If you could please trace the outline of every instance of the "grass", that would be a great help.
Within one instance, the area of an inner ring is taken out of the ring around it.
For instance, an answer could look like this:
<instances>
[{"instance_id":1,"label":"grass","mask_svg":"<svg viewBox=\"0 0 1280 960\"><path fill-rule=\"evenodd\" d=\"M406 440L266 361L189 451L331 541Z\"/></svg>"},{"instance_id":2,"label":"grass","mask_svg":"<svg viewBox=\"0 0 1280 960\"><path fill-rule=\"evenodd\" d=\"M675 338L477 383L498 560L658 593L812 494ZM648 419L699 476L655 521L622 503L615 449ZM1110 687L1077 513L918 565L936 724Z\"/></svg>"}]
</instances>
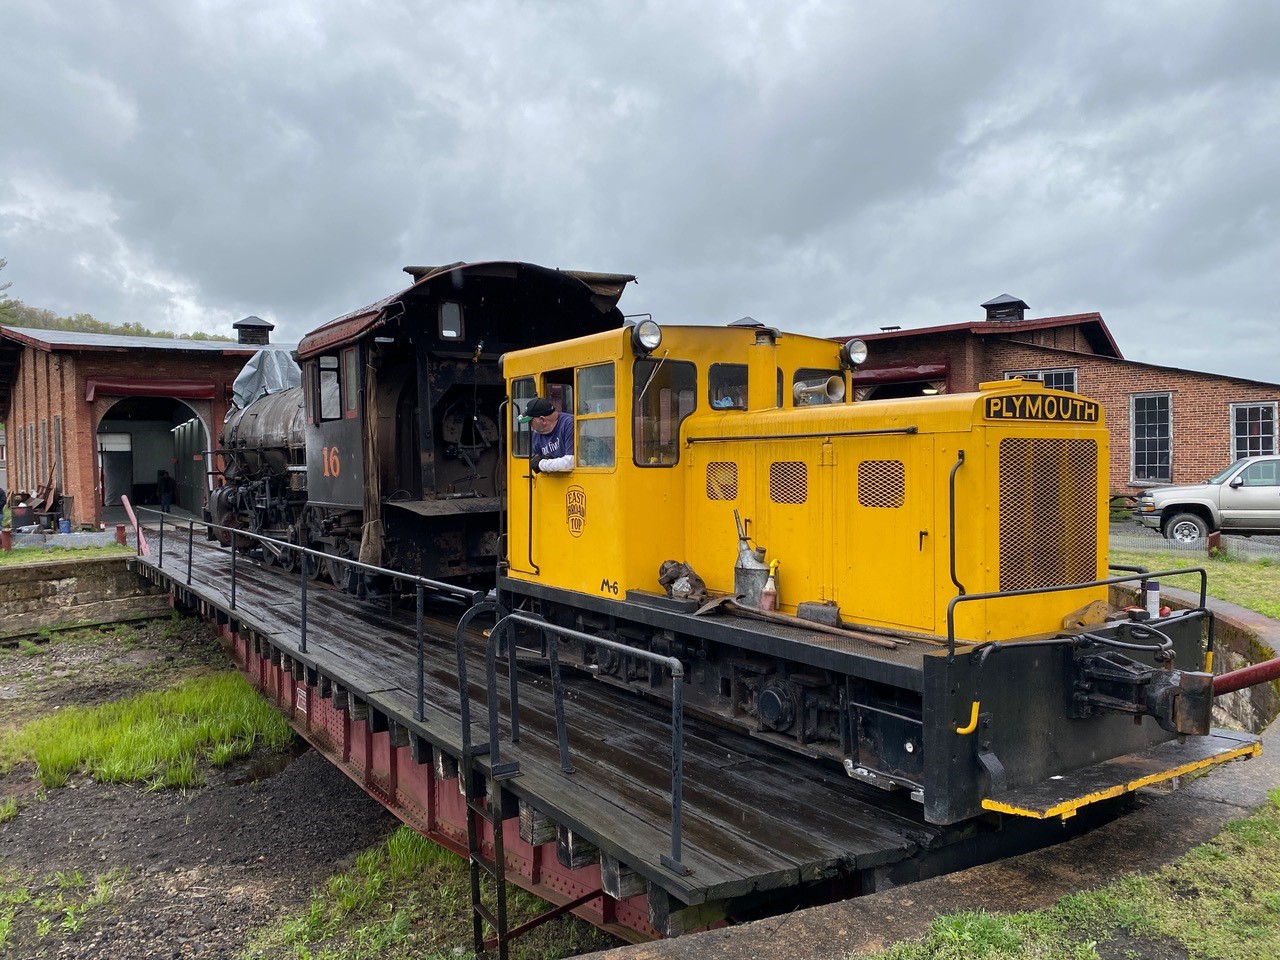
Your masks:
<instances>
[{"instance_id":1,"label":"grass","mask_svg":"<svg viewBox=\"0 0 1280 960\"><path fill-rule=\"evenodd\" d=\"M13 873L0 873L0 956L7 956L6 949L19 931L19 925L25 925L40 938L48 937L56 931L73 935L80 931L91 914L108 906L114 897L115 889L125 875L121 869L95 876L91 883L78 871L69 874L61 872L41 877L23 877Z\"/></svg>"},{"instance_id":2,"label":"grass","mask_svg":"<svg viewBox=\"0 0 1280 960\"><path fill-rule=\"evenodd\" d=\"M255 935L243 957L247 960L410 960L472 956L469 874L465 861L406 827L400 827L386 841L359 854L352 869L333 877L314 894L306 912L282 920ZM574 917L560 917L511 942L511 955L522 960L562 957L615 945L611 937ZM545 911L549 905L522 891L509 887L508 900L512 927Z\"/></svg>"},{"instance_id":3,"label":"grass","mask_svg":"<svg viewBox=\"0 0 1280 960\"><path fill-rule=\"evenodd\" d=\"M270 749L283 749L293 736L282 716L265 702L236 672L222 672L199 675L171 688L95 707L70 707L32 721L0 737L0 775L8 772L18 762L35 761L38 779L48 788L62 787L75 772L83 771L102 782L144 782L153 788L184 787L201 783L200 761L223 765L252 751L259 742Z\"/></svg>"},{"instance_id":4,"label":"grass","mask_svg":"<svg viewBox=\"0 0 1280 960\"><path fill-rule=\"evenodd\" d=\"M16 548L8 552L0 551L0 566L16 566L47 562L53 560L85 560L106 558L110 557L136 555L136 548L126 545L110 544L105 546L68 548L54 547L32 547Z\"/></svg>"},{"instance_id":5,"label":"grass","mask_svg":"<svg viewBox=\"0 0 1280 960\"><path fill-rule=\"evenodd\" d=\"M1096 960L1100 957L1188 956L1208 960L1253 960L1264 957L1280 957L1280 788L1271 791L1268 803L1250 817L1229 823L1216 839L1192 849L1178 861L1150 875L1128 876L1095 890L1069 895L1048 910L1000 915L972 911L938 917L923 941L899 944L874 956L879 960L950 960L1035 958L1039 960ZM1168 948L1181 947L1182 954Z\"/></svg>"},{"instance_id":6,"label":"grass","mask_svg":"<svg viewBox=\"0 0 1280 960\"><path fill-rule=\"evenodd\" d=\"M1237 559L1225 553L1204 559L1171 552L1118 552L1111 554L1111 562L1133 566L1142 566L1151 571L1184 569L1190 566L1204 567L1208 572L1208 592L1210 596L1240 605L1274 619L1280 619L1280 564L1265 558L1253 561ZM1198 593L1200 584L1199 575L1185 575L1179 577L1161 578L1161 587L1171 586Z\"/></svg>"}]
</instances>

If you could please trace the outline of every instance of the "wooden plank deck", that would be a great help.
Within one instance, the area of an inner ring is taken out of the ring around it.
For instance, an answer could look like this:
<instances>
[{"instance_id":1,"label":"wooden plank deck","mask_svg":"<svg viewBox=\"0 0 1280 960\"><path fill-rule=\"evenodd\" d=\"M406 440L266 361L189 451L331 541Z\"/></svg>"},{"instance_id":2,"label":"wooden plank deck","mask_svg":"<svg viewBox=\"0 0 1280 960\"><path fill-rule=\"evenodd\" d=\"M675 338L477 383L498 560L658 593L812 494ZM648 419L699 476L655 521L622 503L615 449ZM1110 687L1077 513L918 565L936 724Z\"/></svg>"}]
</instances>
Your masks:
<instances>
[{"instance_id":1,"label":"wooden plank deck","mask_svg":"<svg viewBox=\"0 0 1280 960\"><path fill-rule=\"evenodd\" d=\"M501 759L519 761L521 776L503 783L504 788L577 833L686 904L721 900L892 864L946 843L947 830L924 823L917 805L851 780L833 765L787 754L751 738L687 718L684 749L683 875L664 866L660 858L670 850L670 707L566 670L565 712L575 773L566 776L559 767L550 679L544 673L520 669L521 743L509 743L509 705L503 696ZM155 555L138 561L263 637L283 653L315 669L408 730L455 757L462 752L456 657L454 642L428 635L423 683L426 703L423 720L415 719L417 674L413 611L367 602L312 583L308 588L307 650L300 650L299 580L240 557L238 561L236 607L230 608L230 552L204 540L195 542L189 586L185 538L166 544L163 568ZM483 638L475 637L467 649L474 742L488 738ZM500 672L499 685L505 693L508 681ZM463 608L445 607L456 617Z\"/></svg>"}]
</instances>

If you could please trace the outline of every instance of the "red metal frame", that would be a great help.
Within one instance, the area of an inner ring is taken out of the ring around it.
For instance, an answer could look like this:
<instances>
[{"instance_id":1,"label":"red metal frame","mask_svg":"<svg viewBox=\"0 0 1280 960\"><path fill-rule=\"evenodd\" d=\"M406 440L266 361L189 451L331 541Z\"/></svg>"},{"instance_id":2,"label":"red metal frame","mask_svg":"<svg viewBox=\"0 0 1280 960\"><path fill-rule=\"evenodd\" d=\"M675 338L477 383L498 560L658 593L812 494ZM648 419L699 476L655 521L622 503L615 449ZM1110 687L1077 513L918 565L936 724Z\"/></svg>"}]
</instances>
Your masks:
<instances>
[{"instance_id":1,"label":"red metal frame","mask_svg":"<svg viewBox=\"0 0 1280 960\"><path fill-rule=\"evenodd\" d=\"M362 789L413 829L465 859L469 854L467 842L467 807L456 779L440 779L431 763L413 761L410 746L392 746L389 732L372 733L367 721L353 719L349 711L339 709L315 687L255 651L252 641L219 625L223 645L243 674L286 718L294 729ZM617 901L603 894L599 863L571 871L557 860L554 841L534 847L520 837L517 818L504 821L502 838L508 880L553 904L571 907L574 914L633 943L658 937L650 922L647 893ZM487 818L478 818L483 853L493 856L493 834Z\"/></svg>"}]
</instances>

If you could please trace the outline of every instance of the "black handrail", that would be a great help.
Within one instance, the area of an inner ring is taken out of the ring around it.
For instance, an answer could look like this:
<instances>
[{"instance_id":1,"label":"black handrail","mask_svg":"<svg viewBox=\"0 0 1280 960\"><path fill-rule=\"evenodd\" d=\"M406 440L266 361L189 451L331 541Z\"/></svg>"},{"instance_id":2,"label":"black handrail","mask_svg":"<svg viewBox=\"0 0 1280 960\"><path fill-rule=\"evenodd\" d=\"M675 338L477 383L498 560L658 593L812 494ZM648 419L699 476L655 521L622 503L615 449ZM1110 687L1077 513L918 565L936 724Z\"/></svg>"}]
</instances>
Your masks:
<instances>
[{"instance_id":1,"label":"black handrail","mask_svg":"<svg viewBox=\"0 0 1280 960\"><path fill-rule=\"evenodd\" d=\"M465 600L472 606L484 599L484 592L346 558L337 558L330 554L243 529L192 519L189 523L187 566L187 584L191 583L192 569L194 524L199 523L206 530L224 531L232 537L231 594L231 609L235 610L237 582L236 548L237 538L241 536L285 550L297 552L302 559L299 565L300 597L300 615L299 652L307 653L308 611L308 582L306 556L337 560L344 565L416 584L419 595L419 612L417 634L419 673L419 694L418 713L422 713L422 671L424 638L421 623L421 594L427 589ZM157 515L160 519L158 567L164 568L164 532L169 516L161 511L138 506L138 511Z\"/></svg>"},{"instance_id":2,"label":"black handrail","mask_svg":"<svg viewBox=\"0 0 1280 960\"><path fill-rule=\"evenodd\" d=\"M496 780L518 776L519 762L502 763L500 754L496 659L498 642L506 636L511 681L512 742L519 741L519 709L514 636L507 636L512 624L522 624L551 634L548 646L562 772L568 775L576 772L570 757L563 702L563 687L560 674L558 637L564 637L637 657L666 667L672 675L672 710L670 855L661 855L661 864L683 876L691 871L681 861L682 841L683 732L684 728L682 684L685 670L679 659L550 623L530 613L513 612L500 616L488 636L486 655L489 732L488 752L491 774ZM501 608L496 603L486 602L470 609L460 622L456 636L462 706L462 735L464 756L468 758L476 753L472 746L464 648L466 628L475 617L488 613L501 613Z\"/></svg>"},{"instance_id":3,"label":"black handrail","mask_svg":"<svg viewBox=\"0 0 1280 960\"><path fill-rule=\"evenodd\" d=\"M954 659L956 642L954 624L954 610L960 603L1070 591L1137 581L1144 583L1148 580L1171 576L1198 573L1201 580L1199 602L1199 609L1205 609L1207 594L1207 570L1197 567L1150 573L1137 573L1128 576L1114 577L1082 583L1050 586L1017 590L954 596L947 605L947 622L948 662Z\"/></svg>"}]
</instances>

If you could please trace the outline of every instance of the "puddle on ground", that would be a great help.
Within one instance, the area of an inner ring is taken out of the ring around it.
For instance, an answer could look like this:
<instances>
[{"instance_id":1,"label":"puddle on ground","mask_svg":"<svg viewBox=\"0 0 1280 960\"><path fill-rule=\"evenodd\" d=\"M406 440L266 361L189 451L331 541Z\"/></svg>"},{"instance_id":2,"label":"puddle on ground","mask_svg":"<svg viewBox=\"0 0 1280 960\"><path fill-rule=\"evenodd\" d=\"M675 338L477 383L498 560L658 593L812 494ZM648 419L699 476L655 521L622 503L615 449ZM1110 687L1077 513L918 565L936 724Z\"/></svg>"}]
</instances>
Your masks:
<instances>
[{"instance_id":1,"label":"puddle on ground","mask_svg":"<svg viewBox=\"0 0 1280 960\"><path fill-rule=\"evenodd\" d=\"M268 779L280 773L311 749L308 743L300 737L295 736L291 746L281 751L256 751L249 756L222 768L209 769L206 774L206 783L210 786L236 786L254 783Z\"/></svg>"}]
</instances>

